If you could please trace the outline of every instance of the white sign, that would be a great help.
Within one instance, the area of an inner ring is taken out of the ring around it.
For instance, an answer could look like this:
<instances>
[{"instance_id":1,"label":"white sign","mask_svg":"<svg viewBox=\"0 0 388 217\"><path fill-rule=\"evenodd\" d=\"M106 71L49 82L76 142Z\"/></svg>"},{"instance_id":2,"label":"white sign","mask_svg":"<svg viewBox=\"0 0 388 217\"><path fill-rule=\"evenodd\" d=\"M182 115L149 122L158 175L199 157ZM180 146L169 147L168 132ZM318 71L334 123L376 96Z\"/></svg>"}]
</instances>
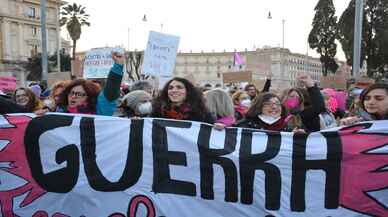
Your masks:
<instances>
[{"instance_id":1,"label":"white sign","mask_svg":"<svg viewBox=\"0 0 388 217\"><path fill-rule=\"evenodd\" d=\"M353 126L308 134L295 134L287 132L273 132L239 128L230 128L220 131L205 123L162 119L125 119L103 116L50 114L32 119L24 114L11 114L0 118L0 216L89 217L162 217L222 217L250 216L255 217L337 217L388 216L388 121L362 123Z\"/></svg>"},{"instance_id":2,"label":"white sign","mask_svg":"<svg viewBox=\"0 0 388 217\"><path fill-rule=\"evenodd\" d=\"M177 51L179 44L179 37L151 31L149 35L149 39L147 45L144 55L142 70L143 74L148 75L169 77L173 75L173 73L175 66Z\"/></svg>"},{"instance_id":3,"label":"white sign","mask_svg":"<svg viewBox=\"0 0 388 217\"><path fill-rule=\"evenodd\" d=\"M110 70L114 63L111 53L115 51L123 54L125 49L121 48L95 48L97 49L93 49L86 52L84 64L83 77L87 79L90 78L107 78L108 75Z\"/></svg>"}]
</instances>

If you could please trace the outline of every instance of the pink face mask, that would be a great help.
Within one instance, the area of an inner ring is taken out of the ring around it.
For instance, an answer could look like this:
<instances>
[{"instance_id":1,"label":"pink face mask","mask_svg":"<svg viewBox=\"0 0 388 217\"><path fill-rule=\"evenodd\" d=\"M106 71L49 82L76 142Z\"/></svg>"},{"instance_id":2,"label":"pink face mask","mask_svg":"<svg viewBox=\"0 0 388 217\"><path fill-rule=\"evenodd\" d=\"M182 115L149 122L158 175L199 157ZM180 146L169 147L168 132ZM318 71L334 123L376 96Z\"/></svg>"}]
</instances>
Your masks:
<instances>
[{"instance_id":1,"label":"pink face mask","mask_svg":"<svg viewBox=\"0 0 388 217\"><path fill-rule=\"evenodd\" d=\"M284 103L284 106L288 109L294 109L298 107L299 107L300 103L300 101L298 97L292 97L287 99L286 99Z\"/></svg>"}]
</instances>

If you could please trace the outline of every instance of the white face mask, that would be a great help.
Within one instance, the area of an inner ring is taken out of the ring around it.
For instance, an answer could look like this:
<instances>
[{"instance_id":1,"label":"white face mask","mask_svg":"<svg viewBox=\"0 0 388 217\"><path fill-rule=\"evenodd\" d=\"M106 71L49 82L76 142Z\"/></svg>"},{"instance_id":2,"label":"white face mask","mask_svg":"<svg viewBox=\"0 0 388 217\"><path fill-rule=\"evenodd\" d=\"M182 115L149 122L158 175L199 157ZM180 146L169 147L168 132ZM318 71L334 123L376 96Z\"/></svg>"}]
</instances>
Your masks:
<instances>
[{"instance_id":1,"label":"white face mask","mask_svg":"<svg viewBox=\"0 0 388 217\"><path fill-rule=\"evenodd\" d=\"M138 106L138 110L141 115L146 115L151 113L152 111L152 106L151 102L145 102L147 103L143 103Z\"/></svg>"},{"instance_id":2,"label":"white face mask","mask_svg":"<svg viewBox=\"0 0 388 217\"><path fill-rule=\"evenodd\" d=\"M240 104L240 105L248 108L248 106L249 108L251 104L251 100L249 99L245 99L241 101Z\"/></svg>"},{"instance_id":3,"label":"white face mask","mask_svg":"<svg viewBox=\"0 0 388 217\"><path fill-rule=\"evenodd\" d=\"M44 105L50 108L53 108L55 104L52 100L48 99L45 99L43 102Z\"/></svg>"},{"instance_id":4,"label":"white face mask","mask_svg":"<svg viewBox=\"0 0 388 217\"><path fill-rule=\"evenodd\" d=\"M258 115L259 119L260 119L265 123L270 125L274 123L280 119L280 117L276 117L260 114L262 115Z\"/></svg>"}]
</instances>

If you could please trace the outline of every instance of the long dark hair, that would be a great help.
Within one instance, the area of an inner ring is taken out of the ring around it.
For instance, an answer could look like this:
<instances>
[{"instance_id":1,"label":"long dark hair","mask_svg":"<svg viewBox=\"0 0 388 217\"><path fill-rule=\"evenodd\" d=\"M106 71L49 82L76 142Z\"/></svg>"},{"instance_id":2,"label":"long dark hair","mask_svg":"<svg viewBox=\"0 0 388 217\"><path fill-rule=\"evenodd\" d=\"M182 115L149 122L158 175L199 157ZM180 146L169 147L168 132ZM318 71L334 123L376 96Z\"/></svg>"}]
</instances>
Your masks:
<instances>
[{"instance_id":1,"label":"long dark hair","mask_svg":"<svg viewBox=\"0 0 388 217\"><path fill-rule=\"evenodd\" d=\"M87 100L86 100L88 104L87 106L90 111L94 112L96 111L97 97L100 91L101 91L101 87L97 84L94 82L88 80L82 79L77 79L75 80L74 80L66 86L62 93L61 93L58 106L65 108L67 108L68 104L68 96L70 92L74 87L78 86L82 86L85 91L87 95Z\"/></svg>"},{"instance_id":2,"label":"long dark hair","mask_svg":"<svg viewBox=\"0 0 388 217\"><path fill-rule=\"evenodd\" d=\"M172 81L177 81L183 83L186 89L186 97L184 103L189 105L190 109L190 115L192 119L201 120L203 119L205 114L209 112L205 104L203 95L201 91L192 84L189 80L179 77L175 77L166 83L162 90L160 91L158 96L153 102L153 116L158 117L162 117L161 113L162 109L170 109L172 104L168 96L168 90L169 86Z\"/></svg>"},{"instance_id":3,"label":"long dark hair","mask_svg":"<svg viewBox=\"0 0 388 217\"><path fill-rule=\"evenodd\" d=\"M266 92L258 95L254 100L252 104L249 108L246 114L246 117L249 118L255 118L259 115L262 114L263 106L264 108L264 103L269 101L270 99L275 98L279 100L279 103L281 103L281 101L279 97L275 94L267 92ZM283 106L281 105L282 109L281 116L284 116L285 114L285 110Z\"/></svg>"}]
</instances>

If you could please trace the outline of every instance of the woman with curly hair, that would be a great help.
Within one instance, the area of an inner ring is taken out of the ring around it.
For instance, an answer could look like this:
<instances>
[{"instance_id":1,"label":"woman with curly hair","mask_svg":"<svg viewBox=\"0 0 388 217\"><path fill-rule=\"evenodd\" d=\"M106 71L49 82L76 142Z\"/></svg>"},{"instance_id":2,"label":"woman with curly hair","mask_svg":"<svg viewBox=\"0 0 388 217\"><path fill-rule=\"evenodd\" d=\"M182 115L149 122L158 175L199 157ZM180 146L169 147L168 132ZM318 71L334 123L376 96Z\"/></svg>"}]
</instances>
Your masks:
<instances>
[{"instance_id":1,"label":"woman with curly hair","mask_svg":"<svg viewBox=\"0 0 388 217\"><path fill-rule=\"evenodd\" d=\"M60 97L63 91L69 82L70 81L59 81L53 84L49 94L49 96L47 100L49 100L49 105L46 106L49 107L50 111L54 111L56 110L56 106L60 103Z\"/></svg>"},{"instance_id":2,"label":"woman with curly hair","mask_svg":"<svg viewBox=\"0 0 388 217\"><path fill-rule=\"evenodd\" d=\"M109 73L105 87L101 91L101 87L95 82L83 79L72 80L63 90L59 97L56 112L89 114L112 116L117 106L117 100L120 94L120 86L123 73L123 69L124 59L123 55L113 51L112 56L114 64ZM40 116L49 110L35 112Z\"/></svg>"},{"instance_id":3,"label":"woman with curly hair","mask_svg":"<svg viewBox=\"0 0 388 217\"><path fill-rule=\"evenodd\" d=\"M215 122L210 113L206 107L202 93L189 81L183 78L176 77L171 80L167 82L162 90L154 101L153 104L153 111L151 117L164 118L180 120L187 120L204 122L211 123Z\"/></svg>"}]
</instances>

